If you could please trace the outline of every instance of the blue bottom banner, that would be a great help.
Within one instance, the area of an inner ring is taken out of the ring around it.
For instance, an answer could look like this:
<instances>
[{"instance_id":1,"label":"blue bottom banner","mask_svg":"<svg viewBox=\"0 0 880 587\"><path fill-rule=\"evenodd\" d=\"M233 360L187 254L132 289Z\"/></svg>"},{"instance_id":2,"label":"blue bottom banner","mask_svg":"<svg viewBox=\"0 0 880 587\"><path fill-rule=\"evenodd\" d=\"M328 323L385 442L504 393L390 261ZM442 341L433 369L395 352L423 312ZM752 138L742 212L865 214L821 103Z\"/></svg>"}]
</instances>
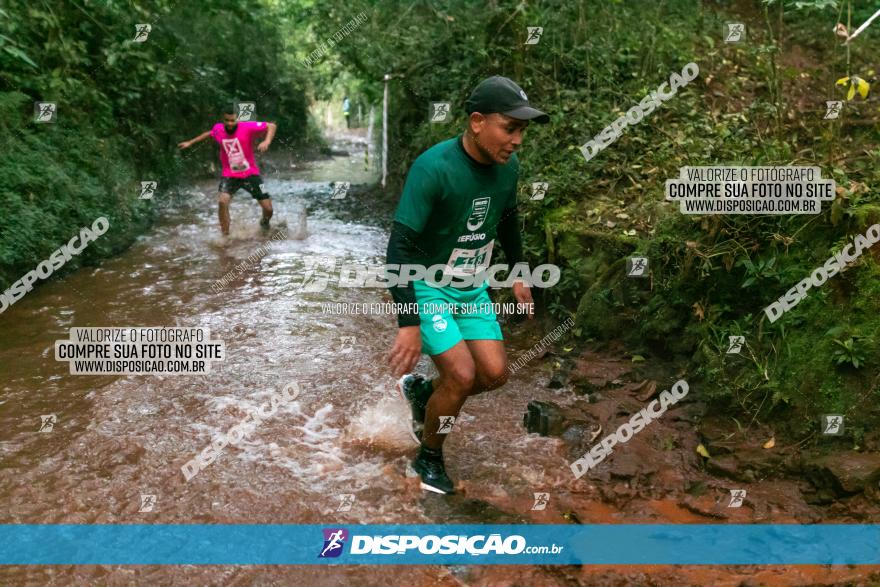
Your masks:
<instances>
[{"instance_id":1,"label":"blue bottom banner","mask_svg":"<svg viewBox=\"0 0 880 587\"><path fill-rule=\"evenodd\" d=\"M117 565L190 564L244 565L363 564L574 564L779 565L802 564L843 565L880 564L880 525L838 524L792 525L667 525L263 525L38 525L0 524L0 564L52 565L113 564Z\"/></svg>"}]
</instances>

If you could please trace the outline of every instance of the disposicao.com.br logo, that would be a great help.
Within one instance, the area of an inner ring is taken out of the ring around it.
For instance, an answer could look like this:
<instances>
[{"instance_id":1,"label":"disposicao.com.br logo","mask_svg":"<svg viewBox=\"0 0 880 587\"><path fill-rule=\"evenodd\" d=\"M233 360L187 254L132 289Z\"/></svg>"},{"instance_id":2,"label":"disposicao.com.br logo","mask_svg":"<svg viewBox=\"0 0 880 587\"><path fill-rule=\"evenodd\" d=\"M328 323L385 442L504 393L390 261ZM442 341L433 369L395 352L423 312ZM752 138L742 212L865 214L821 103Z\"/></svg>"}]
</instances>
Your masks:
<instances>
[{"instance_id":1,"label":"disposicao.com.br logo","mask_svg":"<svg viewBox=\"0 0 880 587\"><path fill-rule=\"evenodd\" d=\"M469 554L473 556L487 555L560 554L564 547L553 544L549 546L528 546L523 536L514 534L503 538L501 534L493 533L488 535L428 535L424 536L412 535L352 535L349 555L458 555ZM348 537L348 531L340 528L323 529L324 542L319 558L337 557L343 552L345 542Z\"/></svg>"},{"instance_id":2,"label":"disposicao.com.br logo","mask_svg":"<svg viewBox=\"0 0 880 587\"><path fill-rule=\"evenodd\" d=\"M333 528L329 529L323 529L324 541L322 549L318 558L330 558L337 557L342 553L345 541L348 537L348 531L340 528Z\"/></svg>"}]
</instances>

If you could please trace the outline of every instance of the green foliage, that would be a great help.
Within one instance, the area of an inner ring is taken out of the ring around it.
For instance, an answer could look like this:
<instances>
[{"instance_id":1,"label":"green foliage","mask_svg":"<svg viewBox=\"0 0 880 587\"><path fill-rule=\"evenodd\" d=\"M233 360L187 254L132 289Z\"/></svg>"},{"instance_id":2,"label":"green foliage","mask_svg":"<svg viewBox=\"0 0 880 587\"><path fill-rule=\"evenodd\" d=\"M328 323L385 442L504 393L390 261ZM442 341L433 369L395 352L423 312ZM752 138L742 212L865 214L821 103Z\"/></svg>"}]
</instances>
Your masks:
<instances>
[{"instance_id":1,"label":"green foliage","mask_svg":"<svg viewBox=\"0 0 880 587\"><path fill-rule=\"evenodd\" d=\"M737 261L737 266L743 266L747 269L745 273L746 277L741 286L742 288L746 288L755 284L759 281L764 281L769 280L780 281L779 274L774 268L777 257L773 256L768 259L760 259L754 262L746 256Z\"/></svg>"},{"instance_id":2,"label":"green foliage","mask_svg":"<svg viewBox=\"0 0 880 587\"><path fill-rule=\"evenodd\" d=\"M793 8L797 10L815 10L836 9L838 6L838 0L761 0L764 5L778 6L781 4L787 8Z\"/></svg>"},{"instance_id":3,"label":"green foliage","mask_svg":"<svg viewBox=\"0 0 880 587\"><path fill-rule=\"evenodd\" d=\"M857 341L862 337L856 336L851 336L844 341L834 339L834 343L840 347L834 350L834 360L837 365L849 364L857 369L865 364L865 355L864 350L857 346Z\"/></svg>"}]
</instances>

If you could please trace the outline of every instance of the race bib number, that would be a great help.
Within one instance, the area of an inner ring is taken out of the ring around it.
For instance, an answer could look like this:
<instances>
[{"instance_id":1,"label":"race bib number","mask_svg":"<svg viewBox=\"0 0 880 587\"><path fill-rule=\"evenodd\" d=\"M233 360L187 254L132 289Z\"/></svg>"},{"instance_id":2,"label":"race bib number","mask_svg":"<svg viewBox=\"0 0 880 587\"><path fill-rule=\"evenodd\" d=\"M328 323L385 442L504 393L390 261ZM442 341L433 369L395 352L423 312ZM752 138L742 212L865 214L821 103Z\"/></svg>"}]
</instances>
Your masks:
<instances>
[{"instance_id":1,"label":"race bib number","mask_svg":"<svg viewBox=\"0 0 880 587\"><path fill-rule=\"evenodd\" d=\"M233 139L223 139L223 146L226 152L230 169L235 172L241 172L249 169L249 164L244 155L243 150L237 137Z\"/></svg>"},{"instance_id":2,"label":"race bib number","mask_svg":"<svg viewBox=\"0 0 880 587\"><path fill-rule=\"evenodd\" d=\"M453 249L446 264L446 269L444 273L454 276L471 276L489 267L491 259L494 241L490 241L489 243L478 249L465 249L457 248Z\"/></svg>"}]
</instances>

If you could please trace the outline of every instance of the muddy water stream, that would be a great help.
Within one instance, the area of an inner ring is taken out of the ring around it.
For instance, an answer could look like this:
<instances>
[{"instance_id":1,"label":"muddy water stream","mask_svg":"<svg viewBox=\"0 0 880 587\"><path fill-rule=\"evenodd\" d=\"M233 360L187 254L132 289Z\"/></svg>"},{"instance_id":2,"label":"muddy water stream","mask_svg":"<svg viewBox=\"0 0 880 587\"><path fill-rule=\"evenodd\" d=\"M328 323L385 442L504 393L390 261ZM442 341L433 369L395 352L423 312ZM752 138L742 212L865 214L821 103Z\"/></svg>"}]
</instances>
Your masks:
<instances>
[{"instance_id":1,"label":"muddy water stream","mask_svg":"<svg viewBox=\"0 0 880 587\"><path fill-rule=\"evenodd\" d=\"M540 359L528 364L501 390L469 400L445 449L450 476L460 483L460 494L448 498L422 492L406 468L416 449L407 432L407 408L398 397L384 358L397 328L389 315L346 316L322 313L321 303L369 303L389 300L384 290L329 287L323 292L303 292L298 284L307 256L333 256L340 263L382 264L388 233L372 224L338 221L328 181L367 182L362 153L351 155L280 170L266 177L266 188L273 198L276 224L286 222L291 238L277 242L256 264L216 293L211 286L268 240L257 228L259 209L244 191L232 199L232 237L224 243L218 236L213 180L194 184L165 213L162 220L125 253L94 268L86 268L37 288L0 316L0 472L0 523L250 523L285 524L430 523L566 523L561 512L576 511L582 523L709 522L666 499L645 500L627 513L604 498L594 480L574 480L558 440L526 433L521 422L529 400L568 402L571 390L547 388L549 371ZM492 585L613 584L645 577L662 584L737 583L745 578L785 584L786 569L769 571L653 568L449 567L139 567L83 566L0 569L0 583L140 583L372 585ZM53 344L75 326L189 326L210 328L212 338L225 341L227 358L205 375L127 376L74 376L54 355ZM238 446L227 446L217 460L186 482L180 467L291 380L301 385L302 395L262 423ZM504 328L515 356L546 333L533 323ZM531 511L534 492L548 491L552 498L545 511ZM51 433L39 432L42 414L57 416ZM141 495L156 495L154 511L141 513ZM308 235L294 235L303 209L307 211ZM338 511L342 493L356 496L350 511ZM657 478L680 486L680 471ZM817 570L800 578L821 581L830 577ZM624 483L609 479L606 490Z\"/></svg>"}]
</instances>

